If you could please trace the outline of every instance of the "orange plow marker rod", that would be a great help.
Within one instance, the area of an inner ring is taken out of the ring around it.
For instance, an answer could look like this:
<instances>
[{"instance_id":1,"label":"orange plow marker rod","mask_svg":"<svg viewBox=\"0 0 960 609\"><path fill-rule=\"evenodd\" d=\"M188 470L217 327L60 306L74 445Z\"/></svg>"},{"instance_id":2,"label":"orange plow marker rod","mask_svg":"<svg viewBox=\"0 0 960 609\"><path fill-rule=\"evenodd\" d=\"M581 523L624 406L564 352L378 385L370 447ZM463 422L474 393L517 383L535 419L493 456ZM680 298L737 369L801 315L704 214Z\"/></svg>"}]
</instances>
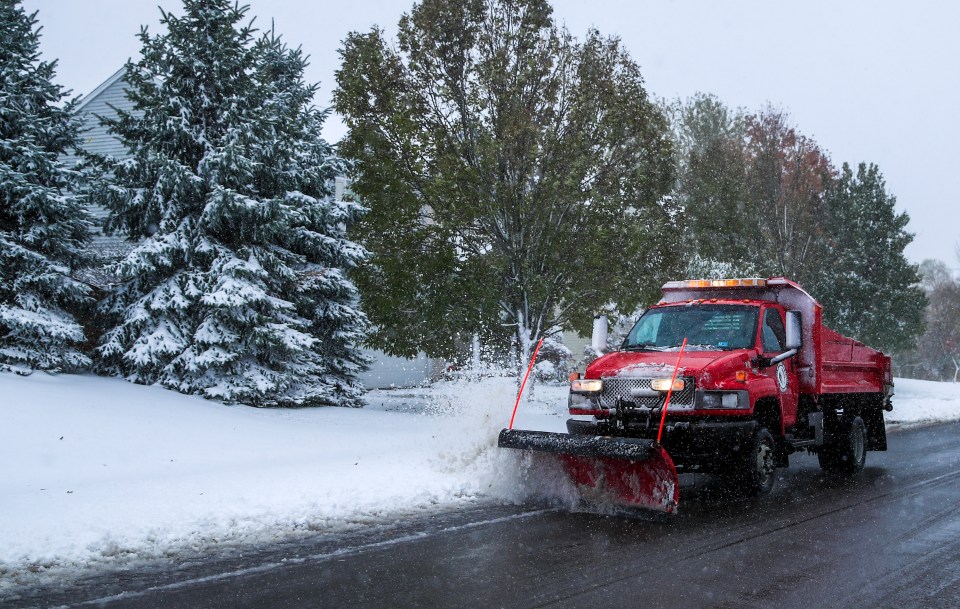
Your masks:
<instances>
[{"instance_id":1,"label":"orange plow marker rod","mask_svg":"<svg viewBox=\"0 0 960 609\"><path fill-rule=\"evenodd\" d=\"M521 397L526 383L544 339L541 338L534 352L529 364L525 375L520 387L514 408L511 417L508 429L513 429L514 422Z\"/></svg>"},{"instance_id":2,"label":"orange plow marker rod","mask_svg":"<svg viewBox=\"0 0 960 609\"><path fill-rule=\"evenodd\" d=\"M687 338L684 338L681 347L678 358L665 401L662 413L657 439L657 443L660 444L668 408L672 394L674 384L676 379L687 342Z\"/></svg>"}]
</instances>

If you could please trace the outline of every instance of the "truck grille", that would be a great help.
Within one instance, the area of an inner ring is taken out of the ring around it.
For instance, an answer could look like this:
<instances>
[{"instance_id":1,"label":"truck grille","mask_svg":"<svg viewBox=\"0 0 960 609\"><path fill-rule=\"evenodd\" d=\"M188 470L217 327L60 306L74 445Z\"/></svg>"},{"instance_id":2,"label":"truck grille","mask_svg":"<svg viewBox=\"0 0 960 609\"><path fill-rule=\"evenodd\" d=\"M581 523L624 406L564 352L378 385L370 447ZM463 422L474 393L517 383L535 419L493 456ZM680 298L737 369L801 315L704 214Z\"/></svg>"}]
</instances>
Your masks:
<instances>
[{"instance_id":1,"label":"truck grille","mask_svg":"<svg viewBox=\"0 0 960 609\"><path fill-rule=\"evenodd\" d=\"M631 390L636 389L651 389L651 378L612 377L604 377L603 382L603 388L600 398L601 407L613 408L618 398L622 397L623 401L646 407L658 407L663 403L665 394L654 397L639 397L632 395ZM673 392L671 399L671 406L692 406L694 394L694 378L684 376L685 386L683 390Z\"/></svg>"}]
</instances>

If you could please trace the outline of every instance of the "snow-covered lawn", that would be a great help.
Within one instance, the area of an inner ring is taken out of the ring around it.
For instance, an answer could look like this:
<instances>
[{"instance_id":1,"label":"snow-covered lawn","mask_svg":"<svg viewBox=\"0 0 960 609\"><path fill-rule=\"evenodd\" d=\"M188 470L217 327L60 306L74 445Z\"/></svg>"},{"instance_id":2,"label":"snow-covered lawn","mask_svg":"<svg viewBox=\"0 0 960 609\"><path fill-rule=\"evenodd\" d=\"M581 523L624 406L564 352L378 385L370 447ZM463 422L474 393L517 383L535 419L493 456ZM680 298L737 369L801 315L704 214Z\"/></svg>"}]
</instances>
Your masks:
<instances>
[{"instance_id":1,"label":"snow-covered lawn","mask_svg":"<svg viewBox=\"0 0 960 609\"><path fill-rule=\"evenodd\" d=\"M266 542L312 531L352 527L479 501L514 501L531 491L531 484L551 485L556 482L526 479L522 460L495 448L497 432L509 422L516 389L511 379L440 383L429 388L370 392L366 409L335 408L274 410L225 405L120 380L86 376L35 374L27 378L0 372L0 589L90 566L102 566L169 555L184 547L194 552L215 544ZM960 385L898 379L894 410L887 422L908 424L960 418ZM566 388L537 385L533 398L521 404L515 427L564 431Z\"/></svg>"},{"instance_id":2,"label":"snow-covered lawn","mask_svg":"<svg viewBox=\"0 0 960 609\"><path fill-rule=\"evenodd\" d=\"M885 414L885 419L888 424L903 424L908 425L932 422L960 420L960 383L947 383L897 378L895 382L894 411Z\"/></svg>"},{"instance_id":3,"label":"snow-covered lawn","mask_svg":"<svg viewBox=\"0 0 960 609\"><path fill-rule=\"evenodd\" d=\"M272 541L305 532L349 527L494 497L511 500L522 488L514 471L516 460L495 449L497 432L509 422L517 388L511 379L495 378L469 384L441 383L430 388L370 392L366 408L261 409L225 405L155 387L138 386L118 379L37 373L27 378L0 372L0 589L41 575L68 572L77 568L161 557L182 547L194 550L213 544ZM565 388L537 386L533 401L522 404L515 426L564 431Z\"/></svg>"}]
</instances>

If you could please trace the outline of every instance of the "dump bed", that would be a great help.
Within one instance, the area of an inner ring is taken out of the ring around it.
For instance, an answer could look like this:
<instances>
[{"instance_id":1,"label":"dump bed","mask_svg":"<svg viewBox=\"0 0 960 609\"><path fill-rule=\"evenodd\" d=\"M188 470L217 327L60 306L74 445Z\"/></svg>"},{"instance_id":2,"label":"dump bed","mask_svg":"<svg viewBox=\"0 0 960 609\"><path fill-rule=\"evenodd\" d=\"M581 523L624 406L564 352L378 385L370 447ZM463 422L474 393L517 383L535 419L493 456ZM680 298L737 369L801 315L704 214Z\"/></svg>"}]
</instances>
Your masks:
<instances>
[{"instance_id":1,"label":"dump bed","mask_svg":"<svg viewBox=\"0 0 960 609\"><path fill-rule=\"evenodd\" d=\"M891 363L890 357L855 340L844 336L824 326L821 332L821 346L822 358L819 387L816 392L822 394L841 393L882 392L885 384L892 384Z\"/></svg>"},{"instance_id":2,"label":"dump bed","mask_svg":"<svg viewBox=\"0 0 960 609\"><path fill-rule=\"evenodd\" d=\"M788 310L800 310L803 322L802 333L803 344L796 358L796 362L801 393L818 395L827 394L884 392L884 385L892 384L891 363L890 357L855 340L844 336L824 326L822 322L822 306L799 285L788 279L778 277L765 280L754 280L756 285L713 286L707 281L687 282L670 282L663 286L663 303L668 303L707 299L738 299L776 302Z\"/></svg>"}]
</instances>

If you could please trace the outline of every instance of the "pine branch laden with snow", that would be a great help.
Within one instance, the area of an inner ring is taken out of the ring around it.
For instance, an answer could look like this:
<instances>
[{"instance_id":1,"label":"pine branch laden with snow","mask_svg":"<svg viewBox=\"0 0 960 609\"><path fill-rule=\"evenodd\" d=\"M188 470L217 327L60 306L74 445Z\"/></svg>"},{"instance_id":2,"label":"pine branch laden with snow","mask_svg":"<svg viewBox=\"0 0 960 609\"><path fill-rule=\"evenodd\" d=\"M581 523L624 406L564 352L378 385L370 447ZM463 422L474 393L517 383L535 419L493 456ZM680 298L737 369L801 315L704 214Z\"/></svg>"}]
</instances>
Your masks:
<instances>
[{"instance_id":1,"label":"pine branch laden with snow","mask_svg":"<svg viewBox=\"0 0 960 609\"><path fill-rule=\"evenodd\" d=\"M83 262L82 248L88 242L92 224L77 196L81 174L65 167L58 157L78 147L78 127L71 115L71 105L60 105L66 94L52 82L55 64L39 61L39 36L34 15L28 15L14 2L0 3L0 25L4 31L0 43L0 369L61 371L86 367L90 359L77 348L84 340L83 329L73 314L90 301L89 287L71 278L71 271Z\"/></svg>"},{"instance_id":2,"label":"pine branch laden with snow","mask_svg":"<svg viewBox=\"0 0 960 609\"><path fill-rule=\"evenodd\" d=\"M98 350L103 368L139 383L158 384L190 394L260 406L359 405L361 390L355 376L366 363L355 345L363 338L368 321L356 307L357 291L345 274L367 255L345 232L364 210L356 203L333 200L333 180L345 167L319 135L326 114L311 106L314 88L303 83L304 57L270 33L258 39L250 27L241 26L246 10L225 1L185 1L183 17L163 14L164 35L142 33L143 57L126 68L135 111L104 122L129 148L131 159L99 159L112 177L96 191L112 212L107 227L144 240L116 266L123 283L100 307L111 324Z\"/></svg>"}]
</instances>

